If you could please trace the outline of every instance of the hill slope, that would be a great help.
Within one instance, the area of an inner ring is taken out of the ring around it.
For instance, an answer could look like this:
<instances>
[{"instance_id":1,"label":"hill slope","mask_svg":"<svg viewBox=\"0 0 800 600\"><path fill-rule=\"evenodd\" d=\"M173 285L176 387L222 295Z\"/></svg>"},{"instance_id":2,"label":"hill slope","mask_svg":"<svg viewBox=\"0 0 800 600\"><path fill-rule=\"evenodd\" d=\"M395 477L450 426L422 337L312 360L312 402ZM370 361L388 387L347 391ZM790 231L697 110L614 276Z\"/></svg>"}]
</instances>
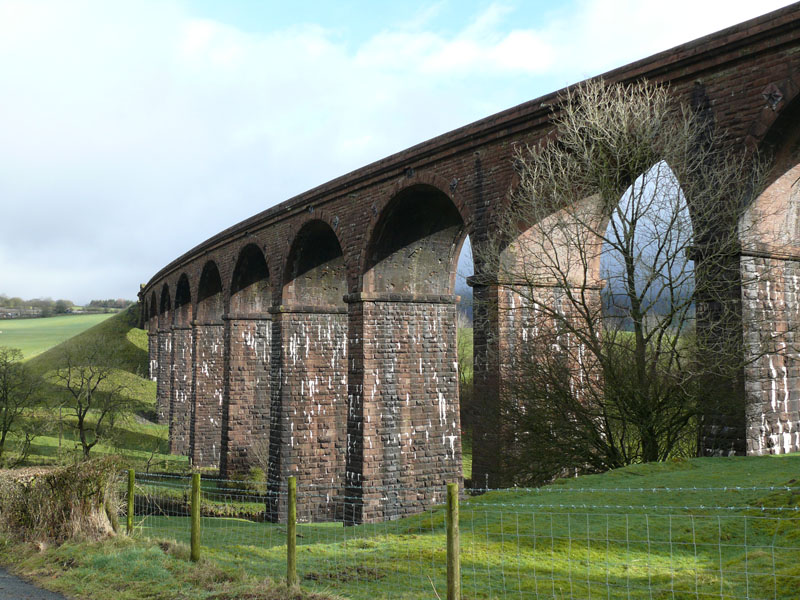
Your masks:
<instances>
[{"instance_id":1,"label":"hill slope","mask_svg":"<svg viewBox=\"0 0 800 600\"><path fill-rule=\"evenodd\" d=\"M79 446L75 429L76 418L69 409L69 394L64 386L53 378L54 372L63 365L65 352L94 347L100 349L102 354L115 356L116 369L110 383L125 385L125 396L135 408L135 414L129 414L117 425L115 434L92 450L92 454L113 452L135 459L150 459L152 467L178 469L185 465L186 458L168 455L168 426L155 424L156 383L147 378L148 362L147 333L137 327L139 317L138 306L134 305L29 360L27 364L32 371L44 377L47 383L43 391L48 409L39 412L34 419L44 425L45 434L36 438L27 463L48 463L57 460L69 460L77 454Z\"/></svg>"},{"instance_id":2,"label":"hill slope","mask_svg":"<svg viewBox=\"0 0 800 600\"><path fill-rule=\"evenodd\" d=\"M69 347L75 347L80 344L100 344L117 353L122 359L121 369L138 376L146 376L148 365L147 333L143 330L137 328L139 317L139 310L138 305L133 305L127 309L109 318L103 320L88 329L77 334L33 358L28 361L28 365L38 372L43 373L57 368L64 348Z\"/></svg>"}]
</instances>

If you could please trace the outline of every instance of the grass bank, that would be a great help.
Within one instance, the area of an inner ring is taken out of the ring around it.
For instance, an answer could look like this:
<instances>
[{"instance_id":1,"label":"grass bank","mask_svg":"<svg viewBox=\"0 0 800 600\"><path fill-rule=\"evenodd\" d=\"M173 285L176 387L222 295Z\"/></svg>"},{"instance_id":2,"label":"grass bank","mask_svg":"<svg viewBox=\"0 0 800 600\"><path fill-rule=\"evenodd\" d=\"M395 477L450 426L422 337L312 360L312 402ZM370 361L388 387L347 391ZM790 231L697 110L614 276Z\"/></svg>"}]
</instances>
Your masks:
<instances>
[{"instance_id":1,"label":"grass bank","mask_svg":"<svg viewBox=\"0 0 800 600\"><path fill-rule=\"evenodd\" d=\"M71 542L56 548L42 549L31 544L16 545L6 541L0 543L0 560L17 573L34 580L38 585L74 598L104 600L156 600L163 599L186 600L204 599L227 600L333 600L335 596L288 588L278 582L248 573L243 566L223 566L212 560L203 560L197 563L189 563L189 549L185 545L167 541L156 543L119 536L103 542Z\"/></svg>"}]
</instances>

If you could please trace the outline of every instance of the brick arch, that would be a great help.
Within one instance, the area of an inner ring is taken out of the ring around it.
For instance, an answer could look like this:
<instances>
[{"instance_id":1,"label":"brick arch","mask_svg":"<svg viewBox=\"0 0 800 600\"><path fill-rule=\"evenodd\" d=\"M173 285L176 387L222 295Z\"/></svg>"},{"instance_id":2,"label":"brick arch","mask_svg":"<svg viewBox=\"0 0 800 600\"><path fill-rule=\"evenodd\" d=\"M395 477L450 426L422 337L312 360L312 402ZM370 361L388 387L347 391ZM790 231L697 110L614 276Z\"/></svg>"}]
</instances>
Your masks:
<instances>
[{"instance_id":1,"label":"brick arch","mask_svg":"<svg viewBox=\"0 0 800 600\"><path fill-rule=\"evenodd\" d=\"M365 292L410 294L451 294L455 283L455 266L472 220L465 220L464 215L469 213L461 197L447 192L442 189L443 179L435 174L422 177L406 178L396 183L379 210L375 207L365 239L366 244L362 252L361 269L361 287ZM455 191L458 187L455 179L448 189ZM412 252L407 252L412 244L416 246Z\"/></svg>"},{"instance_id":2,"label":"brick arch","mask_svg":"<svg viewBox=\"0 0 800 600\"><path fill-rule=\"evenodd\" d=\"M457 210L464 224L464 239L469 235L473 234L474 220L471 205L459 189L460 180L455 177L448 182L446 178L436 173L416 173L410 168L403 177L399 178L382 197L371 205L371 215L363 236L364 244L358 254L357 263L359 278L357 282L359 288L363 288L363 275L367 268L369 247L375 236L375 231L385 214L387 208L398 195L411 188L422 185L434 188L449 198ZM459 245L463 244L463 238Z\"/></svg>"},{"instance_id":3,"label":"brick arch","mask_svg":"<svg viewBox=\"0 0 800 600\"><path fill-rule=\"evenodd\" d=\"M220 271L216 262L208 259L203 266L194 296L195 301L193 313L196 319L204 322L221 322L224 310L224 295L223 280Z\"/></svg>"},{"instance_id":4,"label":"brick arch","mask_svg":"<svg viewBox=\"0 0 800 600\"><path fill-rule=\"evenodd\" d=\"M184 271L179 277L177 281L175 294L173 322L176 326L187 327L191 324L193 312L191 287L188 276Z\"/></svg>"},{"instance_id":5,"label":"brick arch","mask_svg":"<svg viewBox=\"0 0 800 600\"><path fill-rule=\"evenodd\" d=\"M347 265L342 244L336 230L338 224L333 220L328 220L321 210L319 216L311 214L293 227L292 233L287 239L288 249L282 264L281 280L281 303L288 303L316 305L343 305L343 297L347 292ZM317 292L322 292L321 298L316 296Z\"/></svg>"},{"instance_id":6,"label":"brick arch","mask_svg":"<svg viewBox=\"0 0 800 600\"><path fill-rule=\"evenodd\" d=\"M159 322L159 327L166 327L171 325L171 298L169 285L165 282L162 286L158 308Z\"/></svg>"},{"instance_id":7,"label":"brick arch","mask_svg":"<svg viewBox=\"0 0 800 600\"><path fill-rule=\"evenodd\" d=\"M158 315L158 302L156 292L152 290L151 295L146 307L147 309L147 319L150 320L155 319Z\"/></svg>"},{"instance_id":8,"label":"brick arch","mask_svg":"<svg viewBox=\"0 0 800 600\"><path fill-rule=\"evenodd\" d=\"M265 255L257 243L251 241L241 246L236 255L236 262L231 274L228 299L228 313L238 314L249 313L266 313L271 304L272 297L271 272Z\"/></svg>"}]
</instances>

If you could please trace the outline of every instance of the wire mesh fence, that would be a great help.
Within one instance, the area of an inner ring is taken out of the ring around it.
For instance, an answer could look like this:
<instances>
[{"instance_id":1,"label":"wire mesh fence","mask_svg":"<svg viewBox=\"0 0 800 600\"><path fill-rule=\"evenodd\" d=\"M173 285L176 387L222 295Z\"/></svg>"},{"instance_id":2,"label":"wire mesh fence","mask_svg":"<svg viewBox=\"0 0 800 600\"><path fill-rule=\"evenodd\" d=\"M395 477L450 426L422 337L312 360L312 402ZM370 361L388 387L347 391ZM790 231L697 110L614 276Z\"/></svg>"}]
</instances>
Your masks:
<instances>
[{"instance_id":1,"label":"wire mesh fence","mask_svg":"<svg viewBox=\"0 0 800 600\"><path fill-rule=\"evenodd\" d=\"M800 599L800 487L702 488L581 488L553 486L539 489L480 490L461 495L459 527L462 598L595 598ZM445 598L447 582L446 508L440 504L408 517L394 489L370 489L370 497L378 499L380 519L370 523L350 524L345 517L362 498L339 489L297 485L297 568L300 586L332 592L350 598ZM204 558L240 567L259 576L281 579L286 576L286 486L270 490L265 484L204 478L201 490L201 543ZM183 476L136 475L134 510L135 535L190 544L190 478ZM431 497L430 490L404 490L401 497ZM439 502L445 502L446 488L433 490Z\"/></svg>"}]
</instances>

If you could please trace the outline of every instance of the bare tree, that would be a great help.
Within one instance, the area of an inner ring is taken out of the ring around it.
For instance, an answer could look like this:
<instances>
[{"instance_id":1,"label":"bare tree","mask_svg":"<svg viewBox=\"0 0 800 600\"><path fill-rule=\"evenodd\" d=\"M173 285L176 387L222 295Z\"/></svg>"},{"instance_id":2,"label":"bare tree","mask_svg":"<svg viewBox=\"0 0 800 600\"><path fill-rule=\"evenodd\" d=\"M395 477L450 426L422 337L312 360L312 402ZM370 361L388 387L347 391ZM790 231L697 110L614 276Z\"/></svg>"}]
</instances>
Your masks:
<instances>
[{"instance_id":1,"label":"bare tree","mask_svg":"<svg viewBox=\"0 0 800 600\"><path fill-rule=\"evenodd\" d=\"M29 447L34 431L28 424L21 423L24 412L34 407L41 400L37 394L39 387L39 379L28 372L24 365L22 352L17 348L0 347L0 458L2 458L7 438L12 431L19 432L24 435L24 441L22 445L23 456Z\"/></svg>"},{"instance_id":2,"label":"bare tree","mask_svg":"<svg viewBox=\"0 0 800 600\"><path fill-rule=\"evenodd\" d=\"M102 339L85 340L77 338L63 346L60 368L56 370L53 378L67 393L63 404L76 418L74 425L81 444L84 457L88 458L91 450L97 443L108 440L115 434L117 425L131 415L140 406L128 384L120 374L121 360L113 346Z\"/></svg>"},{"instance_id":3,"label":"bare tree","mask_svg":"<svg viewBox=\"0 0 800 600\"><path fill-rule=\"evenodd\" d=\"M550 143L519 149L515 159L520 181L493 237L477 254L484 273L504 286L499 318L514 321L516 337L507 341L503 378L504 462L512 481L541 482L574 469L596 471L698 451L698 431L709 432L709 418L722 410L743 415L743 396L734 390L745 359L741 343L738 254L741 216L760 184L763 168L754 157L732 151L732 145L702 114L676 102L665 88L647 83L613 86L594 80L566 95L555 123L555 138Z\"/></svg>"}]
</instances>

